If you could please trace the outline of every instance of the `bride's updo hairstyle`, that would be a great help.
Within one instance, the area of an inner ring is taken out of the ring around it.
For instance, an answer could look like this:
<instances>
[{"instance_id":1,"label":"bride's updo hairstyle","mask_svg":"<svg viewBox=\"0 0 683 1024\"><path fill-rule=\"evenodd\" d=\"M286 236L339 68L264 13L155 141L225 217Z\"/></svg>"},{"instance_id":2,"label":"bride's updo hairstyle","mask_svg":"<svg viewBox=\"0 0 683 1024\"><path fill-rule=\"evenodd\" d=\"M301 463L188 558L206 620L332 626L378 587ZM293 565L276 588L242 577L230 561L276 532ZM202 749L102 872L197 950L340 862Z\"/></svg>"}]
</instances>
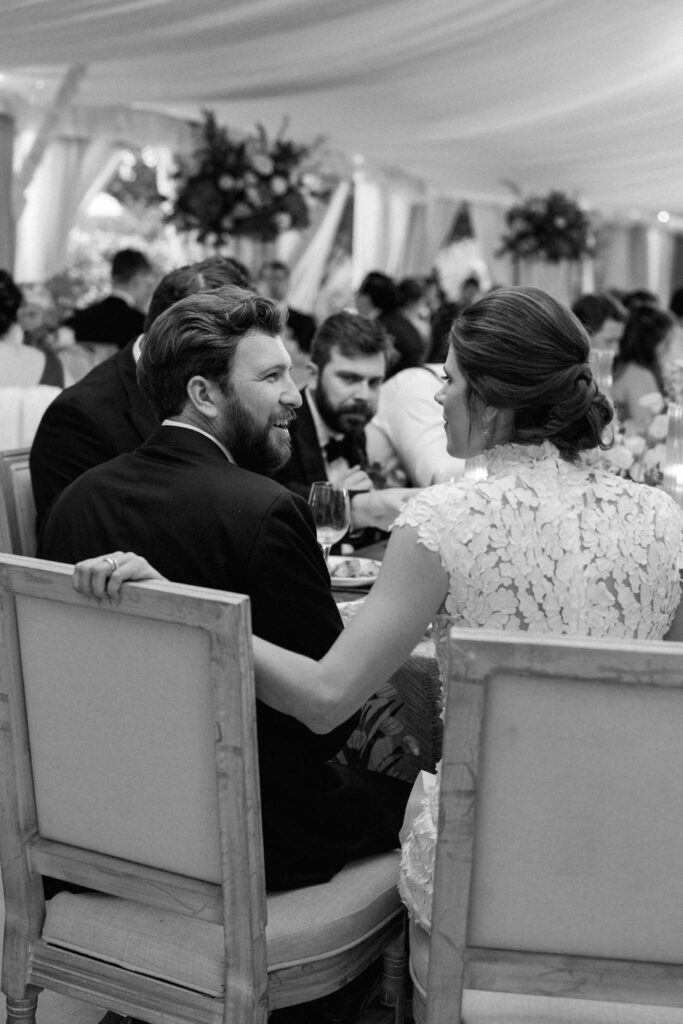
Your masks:
<instances>
[{"instance_id":1,"label":"bride's updo hairstyle","mask_svg":"<svg viewBox=\"0 0 683 1024\"><path fill-rule=\"evenodd\" d=\"M603 431L613 418L612 407L595 383L588 361L589 341L586 331L572 312L539 289L518 287L496 289L465 309L454 322L450 336L459 368L467 382L467 398L470 414L476 421L483 405L513 412L513 424L509 442L529 444L551 441L567 459L573 459L582 450L610 446L602 441Z\"/></svg>"}]
</instances>

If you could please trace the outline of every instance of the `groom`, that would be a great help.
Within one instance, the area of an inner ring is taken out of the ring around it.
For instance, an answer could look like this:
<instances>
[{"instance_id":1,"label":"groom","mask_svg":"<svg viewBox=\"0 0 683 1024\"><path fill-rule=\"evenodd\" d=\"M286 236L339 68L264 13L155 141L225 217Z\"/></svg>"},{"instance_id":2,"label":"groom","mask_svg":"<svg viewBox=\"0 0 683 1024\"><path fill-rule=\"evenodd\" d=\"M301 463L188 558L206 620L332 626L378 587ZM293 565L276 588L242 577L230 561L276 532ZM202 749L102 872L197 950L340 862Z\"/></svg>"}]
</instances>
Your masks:
<instances>
[{"instance_id":1,"label":"groom","mask_svg":"<svg viewBox=\"0 0 683 1024\"><path fill-rule=\"evenodd\" d=\"M41 538L40 557L71 563L116 549L136 551L170 580L249 594L254 633L279 645L319 660L342 628L306 501L268 477L290 456L289 428L302 401L288 374L291 361L280 337L286 312L280 304L232 286L215 292L190 296L162 313L146 336L138 367L139 383L162 424L141 447L86 471L61 494L48 517ZM356 715L328 735L315 735L298 721L258 703L257 714L266 879L268 889L294 888L326 881L348 861L396 847L409 785L395 778L328 763L355 726Z\"/></svg>"}]
</instances>

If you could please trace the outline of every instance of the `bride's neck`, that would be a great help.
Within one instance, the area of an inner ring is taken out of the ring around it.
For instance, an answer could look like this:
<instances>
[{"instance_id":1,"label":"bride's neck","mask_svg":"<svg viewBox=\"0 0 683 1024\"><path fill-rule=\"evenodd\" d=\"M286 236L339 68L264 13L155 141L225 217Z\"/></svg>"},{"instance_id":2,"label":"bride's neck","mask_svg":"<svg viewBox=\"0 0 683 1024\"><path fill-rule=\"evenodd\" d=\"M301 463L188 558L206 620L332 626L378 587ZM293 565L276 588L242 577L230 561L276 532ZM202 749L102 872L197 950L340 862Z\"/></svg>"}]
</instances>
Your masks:
<instances>
[{"instance_id":1,"label":"bride's neck","mask_svg":"<svg viewBox=\"0 0 683 1024\"><path fill-rule=\"evenodd\" d=\"M18 347L22 346L24 342L24 333L22 327L16 322L10 325L10 326L0 339L3 344L9 344Z\"/></svg>"}]
</instances>

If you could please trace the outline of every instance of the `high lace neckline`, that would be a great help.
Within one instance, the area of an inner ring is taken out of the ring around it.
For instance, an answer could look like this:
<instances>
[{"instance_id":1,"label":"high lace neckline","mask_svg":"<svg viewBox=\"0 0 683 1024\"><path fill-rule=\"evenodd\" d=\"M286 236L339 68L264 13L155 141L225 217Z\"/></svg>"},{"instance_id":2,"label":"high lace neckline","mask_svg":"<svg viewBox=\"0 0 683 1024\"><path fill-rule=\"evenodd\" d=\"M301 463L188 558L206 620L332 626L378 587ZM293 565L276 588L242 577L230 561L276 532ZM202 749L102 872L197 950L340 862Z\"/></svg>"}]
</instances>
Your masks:
<instances>
[{"instance_id":1,"label":"high lace neckline","mask_svg":"<svg viewBox=\"0 0 683 1024\"><path fill-rule=\"evenodd\" d=\"M521 464L531 466L539 462L549 460L566 462L561 456L558 448L551 442L546 440L538 444L527 444L510 442L498 445L484 452L487 468L489 474L509 468L511 463Z\"/></svg>"}]
</instances>

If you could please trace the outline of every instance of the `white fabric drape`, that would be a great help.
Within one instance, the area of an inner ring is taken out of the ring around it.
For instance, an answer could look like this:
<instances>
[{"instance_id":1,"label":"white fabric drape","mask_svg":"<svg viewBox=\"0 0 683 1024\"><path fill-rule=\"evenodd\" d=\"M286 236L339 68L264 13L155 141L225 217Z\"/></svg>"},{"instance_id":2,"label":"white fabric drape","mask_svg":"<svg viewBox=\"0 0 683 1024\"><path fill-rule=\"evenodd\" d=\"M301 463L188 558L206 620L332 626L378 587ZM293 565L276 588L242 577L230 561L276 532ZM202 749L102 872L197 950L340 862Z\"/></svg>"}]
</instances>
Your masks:
<instances>
[{"instance_id":1,"label":"white fabric drape","mask_svg":"<svg viewBox=\"0 0 683 1024\"><path fill-rule=\"evenodd\" d=\"M17 226L17 247L15 263L15 275L19 281L43 281L61 269L65 264L67 238L81 203L87 201L107 179L113 170L120 150L107 139L58 139L50 145L27 191L26 204Z\"/></svg>"},{"instance_id":2,"label":"white fabric drape","mask_svg":"<svg viewBox=\"0 0 683 1024\"><path fill-rule=\"evenodd\" d=\"M14 121L11 116L0 114L0 267L12 270L14 257L14 224L12 214L13 149L14 131Z\"/></svg>"},{"instance_id":3,"label":"white fabric drape","mask_svg":"<svg viewBox=\"0 0 683 1024\"><path fill-rule=\"evenodd\" d=\"M289 301L292 307L308 313L313 311L323 276L325 272L351 186L349 181L343 181L338 184L317 230L302 255L292 269L290 284Z\"/></svg>"},{"instance_id":4,"label":"white fabric drape","mask_svg":"<svg viewBox=\"0 0 683 1024\"><path fill-rule=\"evenodd\" d=\"M26 192L26 203L18 223L14 270L17 280L44 280L64 267L68 235L80 208L86 205L108 179L124 147L161 144L168 164L171 152L187 151L192 145L191 127L186 122L152 113L114 108L95 110L73 105L61 116L58 135L50 144ZM26 151L34 126L31 117L18 139L18 148Z\"/></svg>"},{"instance_id":5,"label":"white fabric drape","mask_svg":"<svg viewBox=\"0 0 683 1024\"><path fill-rule=\"evenodd\" d=\"M353 279L378 265L401 273L427 269L438 247L431 245L432 195L485 204L509 200L509 181L528 194L558 188L582 197L586 204L624 222L633 208L642 217L642 234L634 229L621 265L608 270L611 285L634 288L665 277L667 239L646 241L658 209L683 214L683 134L674 129L683 86L683 6L679 0L572 0L487 0L267 0L249 4L210 0L130 0L105 4L82 0L0 4L0 69L3 73L1 109L44 108L75 60L87 67L74 106L59 127L59 139L106 141L111 145L164 144L174 151L187 150L191 133L180 117L198 119L201 108L212 108L222 123L250 131L258 121L273 135L288 114L292 138L306 142L321 133L348 156L362 155L368 178L359 184ZM21 275L37 276L40 266L51 272L69 216L51 212L48 246L40 231L46 191L21 228ZM398 168L406 180L424 182L429 194L415 198L371 177ZM72 154L52 183L53 194L72 211L74 204L61 188L65 167L81 163ZM89 184L80 176L76 190L84 196Z\"/></svg>"},{"instance_id":6,"label":"white fabric drape","mask_svg":"<svg viewBox=\"0 0 683 1024\"><path fill-rule=\"evenodd\" d=\"M525 192L564 188L599 206L683 210L683 135L674 128L683 82L683 7L679 0L572 0L487 0L262 0L258 3L229 3L219 0L129 0L104 4L83 0L41 2L5 4L0 12L0 65L7 85L35 98L37 80L49 94L75 59L89 67L78 94L88 107L110 107L113 96L123 106L197 116L202 106L215 109L222 122L250 130L258 120L275 132L287 114L295 137L329 136L346 154L363 154L369 167L398 168L445 194L479 200L509 196L504 180L516 182Z\"/></svg>"},{"instance_id":7,"label":"white fabric drape","mask_svg":"<svg viewBox=\"0 0 683 1024\"><path fill-rule=\"evenodd\" d=\"M499 204L472 202L469 206L473 230L483 258L489 271L491 283L506 285L512 284L512 260L508 257L502 257L497 255L505 229L505 208Z\"/></svg>"}]
</instances>

